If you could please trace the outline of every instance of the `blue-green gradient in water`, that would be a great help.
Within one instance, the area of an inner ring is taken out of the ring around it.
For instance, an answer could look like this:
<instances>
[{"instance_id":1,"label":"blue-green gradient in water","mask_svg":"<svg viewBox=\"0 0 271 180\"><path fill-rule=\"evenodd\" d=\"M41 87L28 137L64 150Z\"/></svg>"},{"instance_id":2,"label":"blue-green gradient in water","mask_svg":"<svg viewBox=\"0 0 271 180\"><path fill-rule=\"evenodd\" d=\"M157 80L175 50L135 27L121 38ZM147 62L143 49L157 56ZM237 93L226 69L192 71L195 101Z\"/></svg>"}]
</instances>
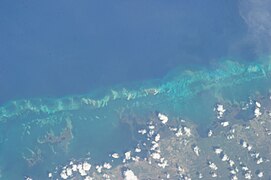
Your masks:
<instances>
[{"instance_id":1,"label":"blue-green gradient in water","mask_svg":"<svg viewBox=\"0 0 271 180\"><path fill-rule=\"evenodd\" d=\"M57 165L65 163L72 158L78 159L90 156L94 162L102 162L108 160L108 154L114 151L118 152L122 152L135 146L136 144L131 126L120 121L121 116L131 114L135 115L139 118L147 119L148 114L158 111L165 113L170 117L183 117L193 121L202 126L208 126L214 118L213 110L213 106L223 98L233 101L236 100L246 100L250 94L260 90L263 93L268 93L271 83L271 67L269 58L264 58L265 63L241 64L234 61L224 60L213 68L206 68L182 71L175 70L162 80L152 80L134 84L119 85L108 89L98 90L92 93L81 95L76 95L55 99L41 98L12 101L0 107L0 140L1 144L0 149L0 167L2 172L2 176L7 179L17 179L29 173L34 178L45 178L47 175L47 171L54 169ZM28 166L26 159L36 156L40 157L40 161L33 166ZM65 143L54 142L56 144L45 142L52 139L48 138L50 134L64 139L57 139Z\"/></svg>"}]
</instances>

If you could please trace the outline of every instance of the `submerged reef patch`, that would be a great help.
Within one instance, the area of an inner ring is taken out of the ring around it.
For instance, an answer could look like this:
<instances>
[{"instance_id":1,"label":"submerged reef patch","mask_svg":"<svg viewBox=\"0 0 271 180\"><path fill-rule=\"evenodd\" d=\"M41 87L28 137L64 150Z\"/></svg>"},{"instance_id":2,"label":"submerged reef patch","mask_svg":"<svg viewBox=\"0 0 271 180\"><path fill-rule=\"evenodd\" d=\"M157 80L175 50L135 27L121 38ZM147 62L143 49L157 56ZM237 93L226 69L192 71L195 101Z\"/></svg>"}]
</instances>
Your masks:
<instances>
[{"instance_id":1,"label":"submerged reef patch","mask_svg":"<svg viewBox=\"0 0 271 180\"><path fill-rule=\"evenodd\" d=\"M213 177L226 176L220 169L227 168L236 171L234 164L239 163L240 167L249 164L252 158L257 165L267 161L267 157L255 156L256 151L252 152L257 143L250 139L243 124L255 128L254 133L264 126L259 122L260 118L270 119L268 111L262 107L269 107L269 102L260 98L270 96L271 76L271 66L267 57L266 63L241 64L233 61L224 61L213 68L201 68L179 72L175 71L163 79L146 81L135 85L129 84L116 86L111 88L87 94L70 96L55 99L49 98L39 98L11 101L0 107L0 138L1 148L0 167L5 169L16 162L19 170L16 178L30 174L36 178L40 174L47 178L44 168L51 172L49 177L58 176L63 179L71 177L86 178L105 176L103 178L112 177L127 179L130 175L133 179L148 178L148 173L143 172L142 167L147 171L156 172L157 178L198 177L204 176ZM239 149L239 144L247 150L251 158L243 160L236 158L226 146L229 141L234 141L234 147L241 153L245 149ZM261 145L267 142L264 138L271 128L267 119L265 133L258 132ZM67 163L68 160L72 162L64 168L51 170L59 165ZM261 177L264 168L255 169L251 168ZM10 179L16 176L2 172L2 176ZM176 154L184 154L176 159L169 155L174 152ZM253 173L245 169L243 173L248 177ZM207 166L203 172L195 171L199 168ZM211 153L219 156L206 159L202 156L211 157ZM230 170L228 176L234 177ZM93 165L88 164L90 157ZM16 143L16 148L10 149ZM195 161L201 162L196 166ZM265 148L258 148L264 152ZM222 143L222 138L227 139ZM158 167L153 169L153 164Z\"/></svg>"}]
</instances>

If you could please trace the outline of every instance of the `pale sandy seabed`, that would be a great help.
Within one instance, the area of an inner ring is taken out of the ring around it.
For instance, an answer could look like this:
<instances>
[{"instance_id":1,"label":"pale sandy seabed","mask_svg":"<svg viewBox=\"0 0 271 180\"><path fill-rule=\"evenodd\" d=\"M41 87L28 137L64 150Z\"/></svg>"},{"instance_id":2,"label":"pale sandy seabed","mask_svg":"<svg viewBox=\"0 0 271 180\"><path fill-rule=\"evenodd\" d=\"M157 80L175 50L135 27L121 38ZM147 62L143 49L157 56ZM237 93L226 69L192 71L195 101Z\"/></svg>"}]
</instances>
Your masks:
<instances>
[{"instance_id":1,"label":"pale sandy seabed","mask_svg":"<svg viewBox=\"0 0 271 180\"><path fill-rule=\"evenodd\" d=\"M8 103L0 108L1 135L1 153L5 155L0 157L2 161L1 166L3 177L16 177L24 175L26 179L108 179L243 179L269 179L271 175L270 151L271 121L270 78L271 66L258 64L244 65L230 61L226 61L220 67L220 69L192 71L176 74L155 85L146 83L141 87L134 90L128 90L124 88L118 88L101 97L92 95L73 96L57 99L43 99L21 100ZM98 160L100 155L105 155Z\"/></svg>"}]
</instances>

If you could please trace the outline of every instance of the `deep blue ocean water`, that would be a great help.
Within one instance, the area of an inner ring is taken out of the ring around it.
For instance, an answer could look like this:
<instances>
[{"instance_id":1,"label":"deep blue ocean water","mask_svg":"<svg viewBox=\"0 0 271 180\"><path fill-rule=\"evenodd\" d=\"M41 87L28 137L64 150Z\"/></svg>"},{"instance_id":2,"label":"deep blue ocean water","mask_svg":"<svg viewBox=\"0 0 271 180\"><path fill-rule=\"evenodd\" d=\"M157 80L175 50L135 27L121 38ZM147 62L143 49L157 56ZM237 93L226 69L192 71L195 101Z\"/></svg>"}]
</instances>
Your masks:
<instances>
[{"instance_id":1,"label":"deep blue ocean water","mask_svg":"<svg viewBox=\"0 0 271 180\"><path fill-rule=\"evenodd\" d=\"M213 105L217 99L209 99L210 92L200 91L200 101L204 103L204 110L196 101L199 97L193 97L181 105L173 103L174 107L170 107L163 103L163 99L151 98L138 100L142 107L134 106L122 99L117 101L110 105L111 109L98 109L90 110L84 106L79 109L75 108L82 94L87 96L97 90L97 98L103 98L104 94L96 89L102 89L107 93L111 87L121 88L122 84L132 84L136 87L137 82L146 82L174 75L179 76L175 72L181 73L188 68L197 69L207 69L227 59L232 59L241 63L252 62L262 56L268 55L268 46L254 37L253 20L248 22L246 18L246 11L250 12L252 8L242 1L217 1L213 0L201 1L181 1L177 0L169 1L84 1L76 2L68 0L54 1L14 1L2 0L0 5L0 105L4 106L0 119L6 119L5 115L22 110L22 114L8 117L8 122L1 124L0 149L0 168L4 177L11 179L16 179L25 175L44 178L55 167L68 161L72 158L78 159L83 158L89 153L95 163L108 161L108 154L112 150L122 152L134 146L134 138L130 128L127 124L119 122L121 106L134 107L134 112L138 112L143 119L146 111L162 110L174 113L177 108L200 124L206 123L197 118L204 117L207 124L209 113L203 115L200 110L208 111L208 107ZM63 147L56 146L53 150L49 146L37 144L37 140L49 131L59 132L71 120L74 139L69 146L70 151L63 153ZM41 148L47 160L33 167L28 167L22 156L30 157L35 148ZM45 111L36 114L27 109L28 104L23 101L15 101L22 99L31 99L32 106ZM24 134L18 141L18 134L25 131L27 124L32 127L30 135ZM198 85L192 86L193 91L201 90L201 80ZM190 111L191 105L197 109L197 114ZM51 112L62 107L65 111ZM52 107L49 111L41 105ZM47 122L43 127L37 122ZM63 104L57 103L64 97ZM167 98L164 102L172 102ZM57 155L50 153L55 151Z\"/></svg>"},{"instance_id":2,"label":"deep blue ocean water","mask_svg":"<svg viewBox=\"0 0 271 180\"><path fill-rule=\"evenodd\" d=\"M0 80L1 84L0 105L10 100L29 97L52 96L51 97L90 92L94 88L120 83L162 77L173 68L177 66L186 66L186 64L196 64L200 66L205 66L211 61L215 61L226 56L236 56L240 59L253 59L251 51L247 51L249 44L245 46L237 46L238 40L242 39L247 30L244 22L239 13L237 1L214 1L210 0L202 2L194 1L179 1L175 0L168 2L158 1L140 1L134 2L114 1L110 2L90 1L84 1L76 2L68 0L40 2L2 0L0 8Z\"/></svg>"}]
</instances>

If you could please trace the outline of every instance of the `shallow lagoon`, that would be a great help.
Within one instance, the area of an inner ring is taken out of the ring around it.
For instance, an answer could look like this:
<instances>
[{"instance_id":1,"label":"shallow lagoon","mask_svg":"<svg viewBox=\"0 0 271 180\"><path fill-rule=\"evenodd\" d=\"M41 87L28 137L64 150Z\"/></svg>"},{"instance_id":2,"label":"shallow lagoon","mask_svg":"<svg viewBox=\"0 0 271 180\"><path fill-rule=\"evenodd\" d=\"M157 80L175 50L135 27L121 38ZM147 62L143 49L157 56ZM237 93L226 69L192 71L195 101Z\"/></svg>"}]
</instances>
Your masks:
<instances>
[{"instance_id":1,"label":"shallow lagoon","mask_svg":"<svg viewBox=\"0 0 271 180\"><path fill-rule=\"evenodd\" d=\"M212 108L220 101L222 97L232 102L246 100L251 93L260 92L267 95L270 85L270 76L271 68L266 57L266 64L257 63L249 64L242 64L232 61L224 61L214 68L194 69L180 72L176 70L163 79L130 84L120 85L111 88L99 90L91 94L69 96L58 99L45 99L47 98L12 101L0 108L1 140L0 153L2 154L0 164L3 178L16 179L28 175L34 178L45 178L58 166L66 163L73 159L77 160L91 158L92 163L101 163L110 161L109 154L116 152L123 153L129 149L133 149L140 140L136 134L137 130L153 113L162 112L167 114L169 118L180 117L197 123L199 132L204 132L216 118ZM116 165L121 162L115 161Z\"/></svg>"}]
</instances>

